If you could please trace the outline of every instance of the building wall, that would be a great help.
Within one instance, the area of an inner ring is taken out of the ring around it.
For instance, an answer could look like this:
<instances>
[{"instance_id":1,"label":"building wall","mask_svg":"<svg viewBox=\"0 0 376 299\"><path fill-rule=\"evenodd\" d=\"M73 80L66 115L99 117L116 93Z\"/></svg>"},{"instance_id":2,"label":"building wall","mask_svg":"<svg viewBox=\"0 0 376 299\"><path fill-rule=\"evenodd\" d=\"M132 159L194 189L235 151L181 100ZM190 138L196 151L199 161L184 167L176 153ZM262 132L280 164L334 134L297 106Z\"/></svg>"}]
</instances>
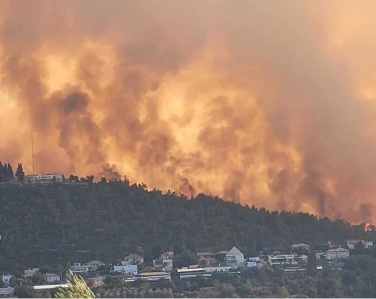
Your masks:
<instances>
[{"instance_id":1,"label":"building wall","mask_svg":"<svg viewBox=\"0 0 376 299\"><path fill-rule=\"evenodd\" d=\"M114 267L114 271L117 272L123 273L131 275L137 275L138 273L138 269L137 265L115 265Z\"/></svg>"},{"instance_id":2,"label":"building wall","mask_svg":"<svg viewBox=\"0 0 376 299\"><path fill-rule=\"evenodd\" d=\"M339 252L327 252L326 255L327 259L344 259L349 257L349 252L347 251L343 251Z\"/></svg>"},{"instance_id":3,"label":"building wall","mask_svg":"<svg viewBox=\"0 0 376 299\"><path fill-rule=\"evenodd\" d=\"M56 276L57 277L53 276L47 276L46 279L47 282L50 283L58 282L60 281L60 277Z\"/></svg>"}]
</instances>

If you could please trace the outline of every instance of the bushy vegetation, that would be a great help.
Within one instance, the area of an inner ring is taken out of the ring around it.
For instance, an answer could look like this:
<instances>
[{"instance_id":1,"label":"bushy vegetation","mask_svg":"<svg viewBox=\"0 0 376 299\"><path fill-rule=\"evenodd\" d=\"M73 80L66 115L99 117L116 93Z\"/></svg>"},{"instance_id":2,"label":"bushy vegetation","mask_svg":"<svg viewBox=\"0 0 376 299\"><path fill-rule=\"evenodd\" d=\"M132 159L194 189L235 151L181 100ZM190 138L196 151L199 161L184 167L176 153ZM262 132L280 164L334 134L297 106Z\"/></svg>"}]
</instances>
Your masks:
<instances>
[{"instance_id":1,"label":"bushy vegetation","mask_svg":"<svg viewBox=\"0 0 376 299\"><path fill-rule=\"evenodd\" d=\"M346 238L364 237L363 226L353 226L343 220L333 221L326 218L320 219L306 213L273 212L224 201L201 194L190 201L173 193L162 194L159 190L147 191L145 185L137 185L129 186L128 182L101 183L32 185L28 184L0 184L0 233L2 237L0 247L0 270L12 272L30 267L45 267L66 268L68 263L85 262L96 259L106 262L112 262L130 253L138 253L144 255L146 261L158 257L160 253L169 250L181 251L214 250L228 250L235 245L247 255L257 254L262 250L267 253L276 250L284 251L294 242L305 242L315 247L330 240L343 243Z\"/></svg>"}]
</instances>

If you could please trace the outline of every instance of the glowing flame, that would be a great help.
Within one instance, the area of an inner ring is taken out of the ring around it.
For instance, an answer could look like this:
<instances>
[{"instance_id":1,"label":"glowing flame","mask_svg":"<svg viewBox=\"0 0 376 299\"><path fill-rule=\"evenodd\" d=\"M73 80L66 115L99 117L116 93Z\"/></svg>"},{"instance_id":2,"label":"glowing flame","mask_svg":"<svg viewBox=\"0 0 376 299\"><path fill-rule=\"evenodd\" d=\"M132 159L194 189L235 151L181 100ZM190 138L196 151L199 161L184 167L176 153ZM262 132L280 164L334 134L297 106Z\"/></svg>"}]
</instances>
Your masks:
<instances>
[{"instance_id":1,"label":"glowing flame","mask_svg":"<svg viewBox=\"0 0 376 299\"><path fill-rule=\"evenodd\" d=\"M375 230L375 226L370 223L366 223L364 229L365 233L366 232L374 231Z\"/></svg>"}]
</instances>

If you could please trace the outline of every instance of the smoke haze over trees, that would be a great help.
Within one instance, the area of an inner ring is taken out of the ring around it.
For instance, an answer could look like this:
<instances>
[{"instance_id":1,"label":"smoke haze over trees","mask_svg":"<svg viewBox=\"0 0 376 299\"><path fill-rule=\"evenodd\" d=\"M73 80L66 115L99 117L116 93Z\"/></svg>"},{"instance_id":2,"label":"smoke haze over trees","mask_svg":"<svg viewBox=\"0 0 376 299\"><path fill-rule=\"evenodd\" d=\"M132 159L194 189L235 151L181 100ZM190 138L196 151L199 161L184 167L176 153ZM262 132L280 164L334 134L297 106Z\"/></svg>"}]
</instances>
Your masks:
<instances>
[{"instance_id":1,"label":"smoke haze over trees","mask_svg":"<svg viewBox=\"0 0 376 299\"><path fill-rule=\"evenodd\" d=\"M1 158L14 164L22 160L27 174L32 172L30 133L34 136L36 173L58 172L83 176L89 173L109 178L115 175L146 183L150 188L169 189L190 196L202 193L220 196L227 200L261 206L271 209L304 211L334 218L342 217L351 221L375 221L376 132L375 127L376 30L375 1L319 0L314 2L260 1L239 0L165 1L143 0L132 1L104 0L85 1L71 0L2 0L0 4L0 116Z\"/></svg>"}]
</instances>

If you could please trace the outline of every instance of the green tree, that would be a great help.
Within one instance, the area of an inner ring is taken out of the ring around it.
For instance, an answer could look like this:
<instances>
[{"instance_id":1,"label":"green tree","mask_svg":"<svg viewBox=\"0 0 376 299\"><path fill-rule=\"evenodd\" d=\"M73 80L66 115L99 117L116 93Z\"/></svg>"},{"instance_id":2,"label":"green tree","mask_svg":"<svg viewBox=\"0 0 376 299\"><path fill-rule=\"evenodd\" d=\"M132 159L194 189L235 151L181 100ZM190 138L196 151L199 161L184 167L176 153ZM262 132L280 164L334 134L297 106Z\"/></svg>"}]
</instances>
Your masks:
<instances>
[{"instance_id":1,"label":"green tree","mask_svg":"<svg viewBox=\"0 0 376 299\"><path fill-rule=\"evenodd\" d=\"M18 181L23 182L24 180L24 174L25 174L23 170L22 164L20 163L19 163L17 168L15 176L17 177Z\"/></svg>"},{"instance_id":2,"label":"green tree","mask_svg":"<svg viewBox=\"0 0 376 299\"><path fill-rule=\"evenodd\" d=\"M277 293L277 297L282 298L286 298L290 296L290 294L286 287L282 286L284 287L281 287L279 288Z\"/></svg>"},{"instance_id":3,"label":"green tree","mask_svg":"<svg viewBox=\"0 0 376 299\"><path fill-rule=\"evenodd\" d=\"M77 275L73 274L71 279L68 283L68 287L66 288L60 288L56 294L55 293L55 298L95 298L95 295L87 285L83 278Z\"/></svg>"}]
</instances>

